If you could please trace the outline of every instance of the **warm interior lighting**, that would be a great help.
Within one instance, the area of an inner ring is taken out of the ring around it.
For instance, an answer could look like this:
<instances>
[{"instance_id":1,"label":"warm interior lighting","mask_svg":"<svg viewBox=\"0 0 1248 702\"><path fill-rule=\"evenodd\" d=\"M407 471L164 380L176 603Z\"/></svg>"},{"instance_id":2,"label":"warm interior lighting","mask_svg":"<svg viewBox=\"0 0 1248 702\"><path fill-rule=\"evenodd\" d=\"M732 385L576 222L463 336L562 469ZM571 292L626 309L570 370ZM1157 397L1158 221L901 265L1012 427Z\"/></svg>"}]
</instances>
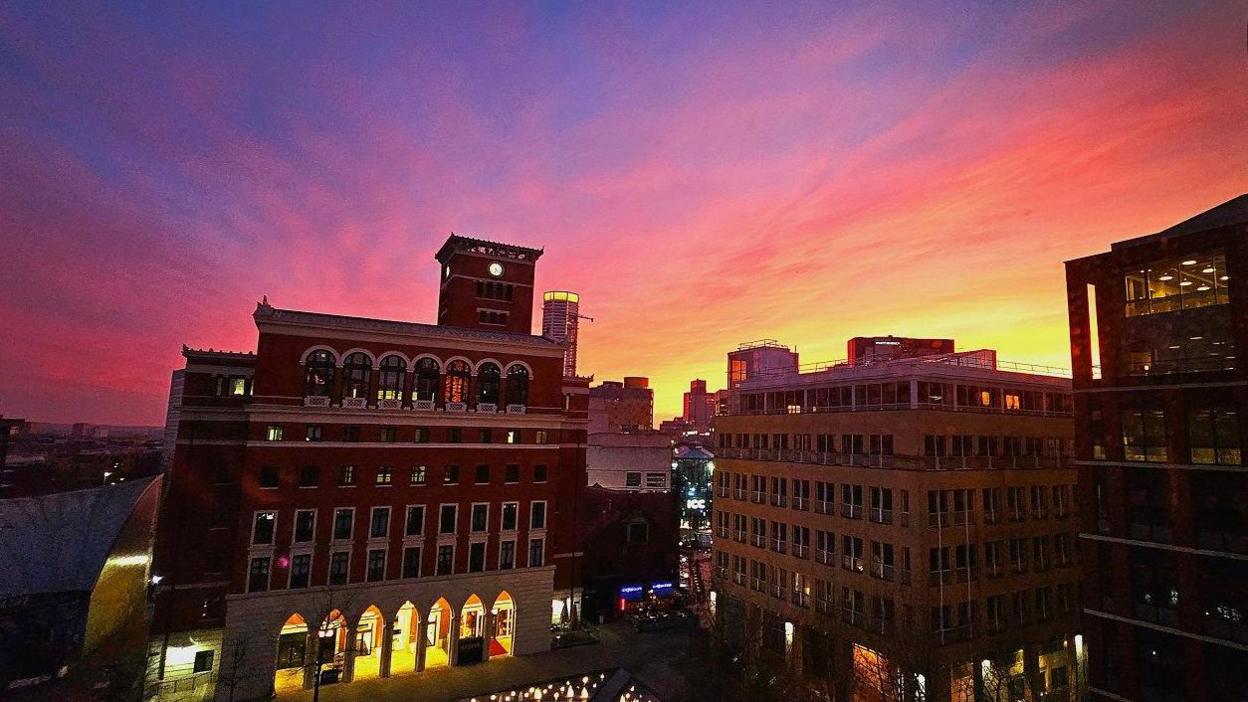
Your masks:
<instances>
[{"instance_id":1,"label":"warm interior lighting","mask_svg":"<svg viewBox=\"0 0 1248 702\"><path fill-rule=\"evenodd\" d=\"M1183 265L1187 266L1194 265L1198 262L1195 260L1190 259L1182 262L1182 266Z\"/></svg>"},{"instance_id":2,"label":"warm interior lighting","mask_svg":"<svg viewBox=\"0 0 1248 702\"><path fill-rule=\"evenodd\" d=\"M1163 281L1168 281L1173 280L1173 276L1169 275L1163 275L1158 278L1158 280Z\"/></svg>"}]
</instances>

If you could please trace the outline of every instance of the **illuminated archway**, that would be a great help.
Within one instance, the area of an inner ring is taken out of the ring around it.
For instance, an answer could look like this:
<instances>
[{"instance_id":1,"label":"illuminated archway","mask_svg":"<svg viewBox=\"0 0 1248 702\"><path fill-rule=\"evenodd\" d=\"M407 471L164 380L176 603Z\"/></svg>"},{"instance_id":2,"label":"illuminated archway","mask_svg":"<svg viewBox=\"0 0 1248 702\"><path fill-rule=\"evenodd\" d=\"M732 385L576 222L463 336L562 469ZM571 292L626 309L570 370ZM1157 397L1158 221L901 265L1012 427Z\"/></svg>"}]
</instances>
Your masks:
<instances>
[{"instance_id":1,"label":"illuminated archway","mask_svg":"<svg viewBox=\"0 0 1248 702\"><path fill-rule=\"evenodd\" d=\"M425 657L425 669L449 666L452 629L454 622L454 613L448 601L444 598L439 598L430 609L426 620L425 641L426 648Z\"/></svg>"},{"instance_id":2,"label":"illuminated archway","mask_svg":"<svg viewBox=\"0 0 1248 702\"><path fill-rule=\"evenodd\" d=\"M380 677L380 664L383 651L382 641L385 634L385 624L383 615L376 605L370 605L361 615L355 629L353 645L354 655L354 668L353 681Z\"/></svg>"},{"instance_id":3,"label":"illuminated archway","mask_svg":"<svg viewBox=\"0 0 1248 702\"><path fill-rule=\"evenodd\" d=\"M400 675L415 672L419 645L424 643L422 636L424 628L418 610L410 601L406 601L397 612L392 629L391 675Z\"/></svg>"},{"instance_id":4,"label":"illuminated archway","mask_svg":"<svg viewBox=\"0 0 1248 702\"><path fill-rule=\"evenodd\" d=\"M274 682L274 689L279 695L303 689L308 627L303 617L295 612L283 624L278 635Z\"/></svg>"},{"instance_id":5,"label":"illuminated archway","mask_svg":"<svg viewBox=\"0 0 1248 702\"><path fill-rule=\"evenodd\" d=\"M512 655L514 651L515 621L515 604L508 591L503 591L496 599L491 610L493 617L493 629L490 642L490 656Z\"/></svg>"},{"instance_id":6,"label":"illuminated archway","mask_svg":"<svg viewBox=\"0 0 1248 702\"><path fill-rule=\"evenodd\" d=\"M474 593L466 601L461 610L459 620L460 628L459 635L460 639L482 637L484 633L485 619L485 613L483 601Z\"/></svg>"}]
</instances>

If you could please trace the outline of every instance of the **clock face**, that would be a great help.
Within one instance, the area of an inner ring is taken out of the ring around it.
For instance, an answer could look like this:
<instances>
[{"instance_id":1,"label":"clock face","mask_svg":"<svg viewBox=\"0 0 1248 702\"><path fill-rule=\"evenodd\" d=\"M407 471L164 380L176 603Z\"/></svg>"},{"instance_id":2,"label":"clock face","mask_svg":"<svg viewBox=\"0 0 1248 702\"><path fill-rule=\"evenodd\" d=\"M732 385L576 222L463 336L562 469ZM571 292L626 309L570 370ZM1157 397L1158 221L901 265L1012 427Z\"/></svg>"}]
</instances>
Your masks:
<instances>
[{"instance_id":1,"label":"clock face","mask_svg":"<svg viewBox=\"0 0 1248 702\"><path fill-rule=\"evenodd\" d=\"M497 277L502 275L503 271L503 267L499 262L494 262L489 264L488 270L491 275Z\"/></svg>"}]
</instances>

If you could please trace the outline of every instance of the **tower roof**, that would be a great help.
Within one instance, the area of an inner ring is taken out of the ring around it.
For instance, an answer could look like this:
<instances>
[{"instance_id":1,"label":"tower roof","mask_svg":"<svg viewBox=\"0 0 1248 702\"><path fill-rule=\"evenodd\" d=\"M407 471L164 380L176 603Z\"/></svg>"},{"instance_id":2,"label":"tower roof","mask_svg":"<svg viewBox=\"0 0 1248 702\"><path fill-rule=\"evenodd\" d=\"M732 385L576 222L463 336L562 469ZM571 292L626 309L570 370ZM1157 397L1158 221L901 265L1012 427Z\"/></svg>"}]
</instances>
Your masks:
<instances>
[{"instance_id":1,"label":"tower roof","mask_svg":"<svg viewBox=\"0 0 1248 702\"><path fill-rule=\"evenodd\" d=\"M543 254L544 250L467 237L452 233L434 256L440 263L445 263L453 253L464 253L534 262Z\"/></svg>"}]
</instances>

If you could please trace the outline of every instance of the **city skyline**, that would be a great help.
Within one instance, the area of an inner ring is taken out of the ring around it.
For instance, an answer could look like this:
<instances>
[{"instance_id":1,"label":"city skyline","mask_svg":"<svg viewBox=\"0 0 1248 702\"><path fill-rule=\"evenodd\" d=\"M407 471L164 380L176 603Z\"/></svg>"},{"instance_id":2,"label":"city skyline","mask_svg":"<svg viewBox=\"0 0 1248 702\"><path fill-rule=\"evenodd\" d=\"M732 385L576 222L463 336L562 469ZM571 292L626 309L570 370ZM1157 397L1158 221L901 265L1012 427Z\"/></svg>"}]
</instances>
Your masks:
<instances>
[{"instance_id":1,"label":"city skyline","mask_svg":"<svg viewBox=\"0 0 1248 702\"><path fill-rule=\"evenodd\" d=\"M33 6L0 8L0 223L0 322L21 333L0 335L0 413L43 421L159 425L182 345L255 351L250 312L263 295L280 307L433 323L437 280L432 255L450 232L547 249L536 288L576 290L593 322L581 326L579 368L598 380L649 376L658 420L680 414L681 395L695 377L722 388L724 353L750 338L772 337L801 351L803 361L841 359L849 336L884 334L953 337L960 348L995 347L1003 359L1069 366L1064 261L1103 250L1112 242L1162 229L1241 193L1248 160L1248 104L1227 97L1242 89L1243 11L1230 2L1198 6L1093 6L1058 14L1044 7L819 10L738 5L635 10L521 9L477 19L430 7L410 15L354 10L291 18L269 8L98 8L73 14Z\"/></svg>"}]
</instances>

